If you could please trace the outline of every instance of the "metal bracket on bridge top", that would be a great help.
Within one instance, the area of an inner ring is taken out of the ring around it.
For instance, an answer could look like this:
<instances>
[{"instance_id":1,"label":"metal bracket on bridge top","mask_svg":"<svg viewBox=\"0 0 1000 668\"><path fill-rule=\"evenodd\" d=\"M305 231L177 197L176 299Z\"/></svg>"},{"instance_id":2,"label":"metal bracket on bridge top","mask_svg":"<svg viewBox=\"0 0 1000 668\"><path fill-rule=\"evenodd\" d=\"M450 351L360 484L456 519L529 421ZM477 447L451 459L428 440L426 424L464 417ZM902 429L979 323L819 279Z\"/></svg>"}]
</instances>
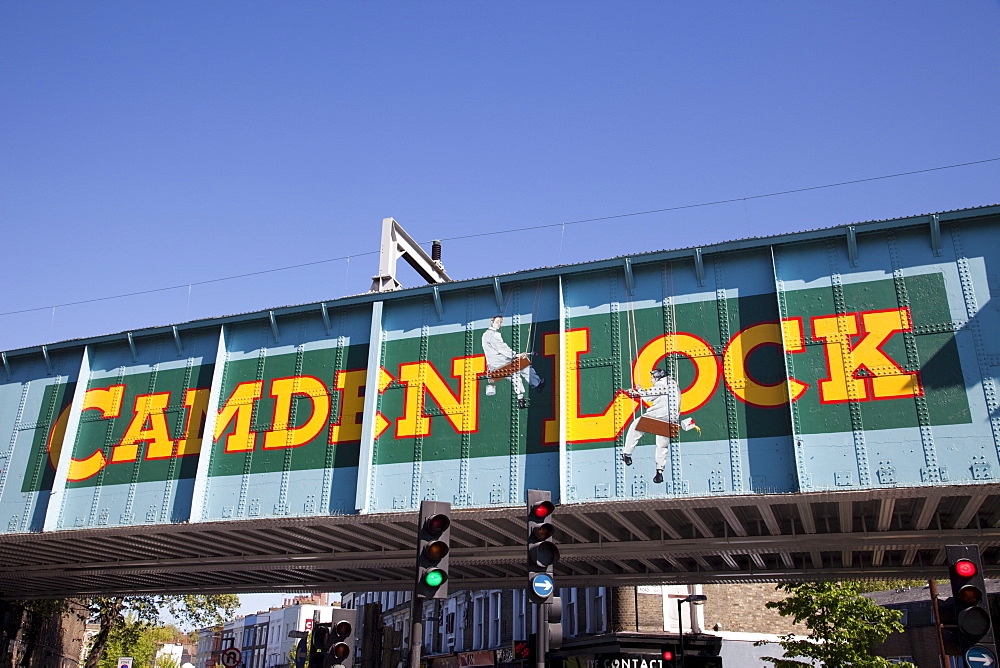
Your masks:
<instances>
[{"instance_id":1,"label":"metal bracket on bridge top","mask_svg":"<svg viewBox=\"0 0 1000 668\"><path fill-rule=\"evenodd\" d=\"M705 274L703 257L702 253L702 249L699 247L694 249L693 255L695 266L695 270L697 281L699 286L705 286Z\"/></svg>"},{"instance_id":2,"label":"metal bracket on bridge top","mask_svg":"<svg viewBox=\"0 0 1000 668\"><path fill-rule=\"evenodd\" d=\"M437 315L439 321L443 319L443 307L438 286L435 285L433 288L433 296L434 304Z\"/></svg>"},{"instance_id":3,"label":"metal bracket on bridge top","mask_svg":"<svg viewBox=\"0 0 1000 668\"><path fill-rule=\"evenodd\" d=\"M179 331L176 325L172 327L172 331L175 344L178 352L178 356L184 356L183 348L180 336Z\"/></svg>"},{"instance_id":4,"label":"metal bracket on bridge top","mask_svg":"<svg viewBox=\"0 0 1000 668\"><path fill-rule=\"evenodd\" d=\"M494 293L497 305L497 313L502 314L504 311L504 303L501 286L498 277L494 277Z\"/></svg>"},{"instance_id":5,"label":"metal bracket on bridge top","mask_svg":"<svg viewBox=\"0 0 1000 668\"><path fill-rule=\"evenodd\" d=\"M634 277L633 275L631 261L629 257L625 257L623 261L623 265L626 283L626 287L627 291L630 296L634 295L635 289Z\"/></svg>"},{"instance_id":6,"label":"metal bracket on bridge top","mask_svg":"<svg viewBox=\"0 0 1000 668\"><path fill-rule=\"evenodd\" d=\"M331 321L329 316L328 307L324 301L321 305L321 312L324 325L325 332L328 337L332 330Z\"/></svg>"},{"instance_id":7,"label":"metal bracket on bridge top","mask_svg":"<svg viewBox=\"0 0 1000 668\"><path fill-rule=\"evenodd\" d=\"M276 344L280 343L280 334L274 310L269 310L269 319L273 337Z\"/></svg>"},{"instance_id":8,"label":"metal bracket on bridge top","mask_svg":"<svg viewBox=\"0 0 1000 668\"><path fill-rule=\"evenodd\" d=\"M10 380L12 377L11 369L5 352L0 353L0 358L2 358L2 362L7 376L7 380Z\"/></svg>"},{"instance_id":9,"label":"metal bracket on bridge top","mask_svg":"<svg viewBox=\"0 0 1000 668\"><path fill-rule=\"evenodd\" d=\"M847 237L848 253L850 264L853 267L858 266L859 253L858 252L856 226L852 225L847 225Z\"/></svg>"},{"instance_id":10,"label":"metal bracket on bridge top","mask_svg":"<svg viewBox=\"0 0 1000 668\"><path fill-rule=\"evenodd\" d=\"M54 372L47 345L43 345L41 348L42 353L49 375L53 375Z\"/></svg>"},{"instance_id":11,"label":"metal bracket on bridge top","mask_svg":"<svg viewBox=\"0 0 1000 668\"><path fill-rule=\"evenodd\" d=\"M138 363L138 356L136 347L134 341L132 332L127 332L127 338L132 357L134 363Z\"/></svg>"},{"instance_id":12,"label":"metal bracket on bridge top","mask_svg":"<svg viewBox=\"0 0 1000 668\"><path fill-rule=\"evenodd\" d=\"M370 292L385 292L395 290L403 287L396 278L396 263L399 258L405 259L429 284L450 282L452 280L445 271L439 257L432 258L413 240L393 218L383 218L380 252L379 274L374 276ZM440 243L435 242L435 256L439 254Z\"/></svg>"},{"instance_id":13,"label":"metal bracket on bridge top","mask_svg":"<svg viewBox=\"0 0 1000 668\"><path fill-rule=\"evenodd\" d=\"M942 248L939 214L932 214L930 222L931 246L934 256L942 256Z\"/></svg>"}]
</instances>

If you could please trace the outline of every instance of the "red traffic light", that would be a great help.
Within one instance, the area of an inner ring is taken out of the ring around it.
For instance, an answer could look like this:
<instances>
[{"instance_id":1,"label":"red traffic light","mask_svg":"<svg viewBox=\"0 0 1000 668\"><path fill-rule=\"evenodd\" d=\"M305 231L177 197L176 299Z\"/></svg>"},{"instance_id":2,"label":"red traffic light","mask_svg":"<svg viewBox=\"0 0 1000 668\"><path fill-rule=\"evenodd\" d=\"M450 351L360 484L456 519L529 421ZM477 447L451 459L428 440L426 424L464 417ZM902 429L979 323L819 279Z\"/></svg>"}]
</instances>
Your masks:
<instances>
[{"instance_id":1,"label":"red traffic light","mask_svg":"<svg viewBox=\"0 0 1000 668\"><path fill-rule=\"evenodd\" d=\"M554 509L554 504L550 501L546 500L540 502L532 508L532 515L538 519L545 519L553 513Z\"/></svg>"},{"instance_id":2,"label":"red traffic light","mask_svg":"<svg viewBox=\"0 0 1000 668\"><path fill-rule=\"evenodd\" d=\"M977 572L977 566L971 561L966 559L962 559L955 562L954 566L954 570L956 574L962 577L973 577Z\"/></svg>"},{"instance_id":3,"label":"red traffic light","mask_svg":"<svg viewBox=\"0 0 1000 668\"><path fill-rule=\"evenodd\" d=\"M662 655L662 659L666 661L671 661L674 657L674 653L670 650L663 650Z\"/></svg>"},{"instance_id":4,"label":"red traffic light","mask_svg":"<svg viewBox=\"0 0 1000 668\"><path fill-rule=\"evenodd\" d=\"M350 622L345 620L337 623L335 627L336 635L339 637L345 637L351 635L352 630L352 626Z\"/></svg>"},{"instance_id":5,"label":"red traffic light","mask_svg":"<svg viewBox=\"0 0 1000 668\"><path fill-rule=\"evenodd\" d=\"M450 527L450 518L444 514L433 514L425 520L424 527L427 532L434 536L439 536Z\"/></svg>"}]
</instances>

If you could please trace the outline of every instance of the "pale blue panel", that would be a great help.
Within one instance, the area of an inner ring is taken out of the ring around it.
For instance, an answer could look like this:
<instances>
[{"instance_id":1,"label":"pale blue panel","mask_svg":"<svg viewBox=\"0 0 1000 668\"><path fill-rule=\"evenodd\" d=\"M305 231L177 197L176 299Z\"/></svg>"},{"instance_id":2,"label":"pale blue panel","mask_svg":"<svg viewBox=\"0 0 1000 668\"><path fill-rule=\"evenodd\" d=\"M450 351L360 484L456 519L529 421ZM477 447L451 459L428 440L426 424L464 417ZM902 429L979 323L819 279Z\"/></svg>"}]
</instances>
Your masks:
<instances>
[{"instance_id":1,"label":"pale blue panel","mask_svg":"<svg viewBox=\"0 0 1000 668\"><path fill-rule=\"evenodd\" d=\"M141 472L152 464L146 458L146 443L138 446L138 460L134 463L109 463L104 471L96 474L97 485L67 484L58 521L59 528L85 528L186 522L190 519L194 478L169 475L167 479L151 480ZM153 387L154 381L165 373L185 380L168 388L173 394L206 387L216 352L217 329L186 330L181 336L180 350L173 335L133 336L133 350L126 339L96 344L91 347L90 375L86 387L103 387L117 383L127 383L136 394L166 390L161 386ZM120 434L131 418L132 405L127 397L113 428ZM183 466L193 472L197 464L197 455L170 459L173 467ZM87 443L87 451L103 450L109 457L113 443ZM175 438L181 435L173 430L178 413L170 412L167 419ZM104 421L99 415L84 411L83 421ZM135 385L135 376L146 378L146 386ZM122 466L130 477L120 483ZM182 398L174 396L171 404L182 404ZM116 468L116 476L106 475L112 466Z\"/></svg>"},{"instance_id":2,"label":"pale blue panel","mask_svg":"<svg viewBox=\"0 0 1000 668\"><path fill-rule=\"evenodd\" d=\"M81 362L82 348L50 353L51 373L41 354L16 357L9 361L11 372L9 379L4 369L0 367L0 533L38 532L42 530L47 509L56 463L55 455L49 456L48 445L53 428L58 422L65 426L72 389L76 382ZM66 385L61 402L53 400L58 396L53 392L59 385Z\"/></svg>"}]
</instances>

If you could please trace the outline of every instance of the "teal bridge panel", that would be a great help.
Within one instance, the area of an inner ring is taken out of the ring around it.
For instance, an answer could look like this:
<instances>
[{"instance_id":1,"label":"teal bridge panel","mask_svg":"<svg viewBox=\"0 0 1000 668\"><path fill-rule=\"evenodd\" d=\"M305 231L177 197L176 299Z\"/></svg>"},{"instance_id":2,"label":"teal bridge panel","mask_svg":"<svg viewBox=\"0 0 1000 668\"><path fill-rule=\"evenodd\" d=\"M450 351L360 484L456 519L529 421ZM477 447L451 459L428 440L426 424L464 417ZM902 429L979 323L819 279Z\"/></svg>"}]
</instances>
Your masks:
<instances>
[{"instance_id":1,"label":"teal bridge panel","mask_svg":"<svg viewBox=\"0 0 1000 668\"><path fill-rule=\"evenodd\" d=\"M1000 477L1000 300L1000 207L987 207L600 261L375 294L7 351L0 374L0 534L238 519L413 512L422 499L449 501L457 508L517 507L529 488L550 489L559 503L764 494L996 483Z\"/></svg>"}]
</instances>

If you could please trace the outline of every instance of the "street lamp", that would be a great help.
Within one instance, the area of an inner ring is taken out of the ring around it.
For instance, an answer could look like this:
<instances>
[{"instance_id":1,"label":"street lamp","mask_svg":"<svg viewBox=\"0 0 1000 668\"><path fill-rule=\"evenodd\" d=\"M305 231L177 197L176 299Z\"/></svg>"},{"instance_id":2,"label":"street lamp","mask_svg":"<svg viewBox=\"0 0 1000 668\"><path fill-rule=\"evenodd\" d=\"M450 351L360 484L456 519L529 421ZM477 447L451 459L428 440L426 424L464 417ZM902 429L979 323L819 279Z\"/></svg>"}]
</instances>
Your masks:
<instances>
[{"instance_id":1,"label":"street lamp","mask_svg":"<svg viewBox=\"0 0 1000 668\"><path fill-rule=\"evenodd\" d=\"M678 615L679 635L680 641L679 645L680 649L680 667L683 668L685 662L684 659L685 654L683 624L681 611L683 603L689 603L693 605L703 605L707 599L707 596L700 594L690 594L682 599L678 599Z\"/></svg>"}]
</instances>

